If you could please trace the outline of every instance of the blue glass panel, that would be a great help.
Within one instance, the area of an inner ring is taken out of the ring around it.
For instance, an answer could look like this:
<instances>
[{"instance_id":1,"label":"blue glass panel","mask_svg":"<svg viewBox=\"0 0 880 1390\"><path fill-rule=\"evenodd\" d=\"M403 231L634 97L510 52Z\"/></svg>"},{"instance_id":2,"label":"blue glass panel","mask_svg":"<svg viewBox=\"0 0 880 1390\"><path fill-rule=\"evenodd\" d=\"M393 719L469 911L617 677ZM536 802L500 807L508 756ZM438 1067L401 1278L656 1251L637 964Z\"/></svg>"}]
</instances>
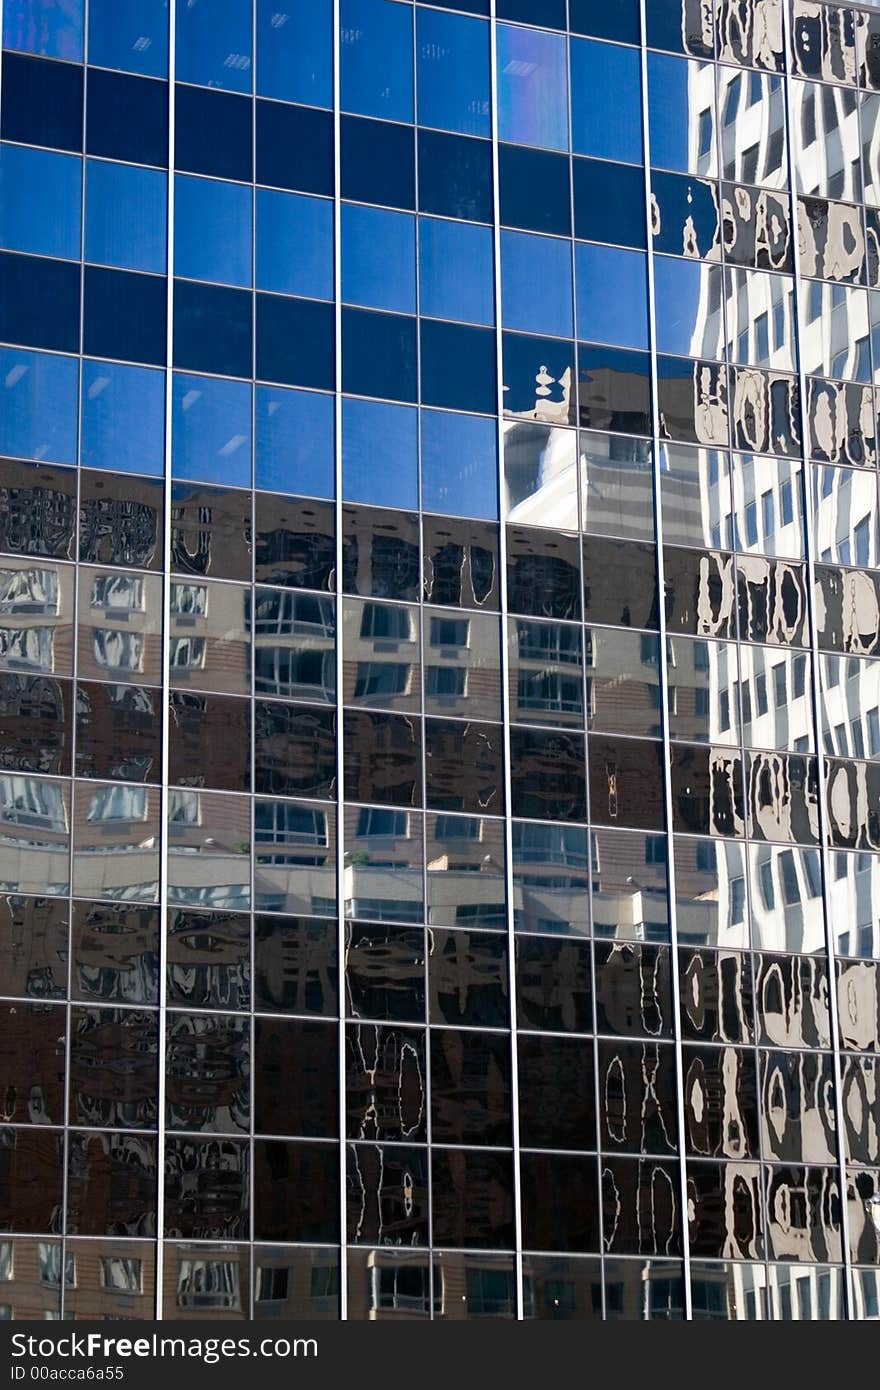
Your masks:
<instances>
[{"instance_id":1,"label":"blue glass panel","mask_svg":"<svg viewBox=\"0 0 880 1390\"><path fill-rule=\"evenodd\" d=\"M568 150L567 69L565 39L560 35L501 24L497 28L499 131L500 139L557 150Z\"/></svg>"},{"instance_id":2,"label":"blue glass panel","mask_svg":"<svg viewBox=\"0 0 880 1390\"><path fill-rule=\"evenodd\" d=\"M334 497L334 401L332 396L268 386L256 386L256 416L255 486L262 490L328 498Z\"/></svg>"},{"instance_id":3,"label":"blue glass panel","mask_svg":"<svg viewBox=\"0 0 880 1390\"><path fill-rule=\"evenodd\" d=\"M418 119L420 124L466 134L487 136L491 134L489 50L489 28L484 22L442 12L418 8L417 13L417 53Z\"/></svg>"},{"instance_id":4,"label":"blue glass panel","mask_svg":"<svg viewBox=\"0 0 880 1390\"><path fill-rule=\"evenodd\" d=\"M84 360L82 386L82 426L81 461L84 466L160 477L164 471L165 375L163 371L114 363Z\"/></svg>"},{"instance_id":5,"label":"blue glass panel","mask_svg":"<svg viewBox=\"0 0 880 1390\"><path fill-rule=\"evenodd\" d=\"M277 0L257 0L257 60L256 89L259 94L267 97L331 108L333 100L332 77L332 27L333 9L332 0L316 0L290 5L285 11L280 8Z\"/></svg>"},{"instance_id":6,"label":"blue glass panel","mask_svg":"<svg viewBox=\"0 0 880 1390\"><path fill-rule=\"evenodd\" d=\"M78 366L77 360L0 347L0 455L64 463L76 463Z\"/></svg>"},{"instance_id":7,"label":"blue glass panel","mask_svg":"<svg viewBox=\"0 0 880 1390\"><path fill-rule=\"evenodd\" d=\"M342 442L343 496L347 501L412 508L418 508L418 476L417 411L411 407L384 404L380 402L344 399L342 409Z\"/></svg>"},{"instance_id":8,"label":"blue glass panel","mask_svg":"<svg viewBox=\"0 0 880 1390\"><path fill-rule=\"evenodd\" d=\"M698 262L677 257L654 256L657 347L659 352L687 355L700 355L700 301L706 281L706 267Z\"/></svg>"},{"instance_id":9,"label":"blue glass panel","mask_svg":"<svg viewBox=\"0 0 880 1390\"><path fill-rule=\"evenodd\" d=\"M245 383L174 373L172 393L172 472L175 477L201 481L251 486L251 387Z\"/></svg>"},{"instance_id":10,"label":"blue glass panel","mask_svg":"<svg viewBox=\"0 0 880 1390\"><path fill-rule=\"evenodd\" d=\"M163 273L166 264L167 194L167 176L161 171L88 159L86 173L85 256L88 261L121 268Z\"/></svg>"},{"instance_id":11,"label":"blue glass panel","mask_svg":"<svg viewBox=\"0 0 880 1390\"><path fill-rule=\"evenodd\" d=\"M329 300L333 297L333 205L329 200L258 188L256 220L256 284L259 289Z\"/></svg>"},{"instance_id":12,"label":"blue glass panel","mask_svg":"<svg viewBox=\"0 0 880 1390\"><path fill-rule=\"evenodd\" d=\"M642 162L641 72L639 52L614 45L575 39L571 41L572 122L572 139L574 152L632 163Z\"/></svg>"},{"instance_id":13,"label":"blue glass panel","mask_svg":"<svg viewBox=\"0 0 880 1390\"><path fill-rule=\"evenodd\" d=\"M251 285L252 207L252 189L242 185L177 175L175 179L174 252L174 271L181 276L240 286Z\"/></svg>"},{"instance_id":14,"label":"blue glass panel","mask_svg":"<svg viewBox=\"0 0 880 1390\"><path fill-rule=\"evenodd\" d=\"M84 0L4 0L3 13L3 47L46 56L83 62Z\"/></svg>"},{"instance_id":15,"label":"blue glass panel","mask_svg":"<svg viewBox=\"0 0 880 1390\"><path fill-rule=\"evenodd\" d=\"M494 289L492 233L488 227L478 227L459 222L419 218L420 311L428 316L466 321L481 324L492 324L494 320Z\"/></svg>"},{"instance_id":16,"label":"blue glass panel","mask_svg":"<svg viewBox=\"0 0 880 1390\"><path fill-rule=\"evenodd\" d=\"M421 417L421 477L422 507L427 511L492 519L497 518L497 439L495 421L484 418L423 409Z\"/></svg>"},{"instance_id":17,"label":"blue glass panel","mask_svg":"<svg viewBox=\"0 0 880 1390\"><path fill-rule=\"evenodd\" d=\"M411 215L346 204L341 208L341 257L342 297L345 302L371 307L410 313L415 311L415 236L414 219Z\"/></svg>"},{"instance_id":18,"label":"blue glass panel","mask_svg":"<svg viewBox=\"0 0 880 1390\"><path fill-rule=\"evenodd\" d=\"M80 252L81 185L82 169L80 157L57 154L42 150L3 145L0 149L0 245L7 249L78 259Z\"/></svg>"},{"instance_id":19,"label":"blue glass panel","mask_svg":"<svg viewBox=\"0 0 880 1390\"><path fill-rule=\"evenodd\" d=\"M643 253L602 246L575 244L578 311L578 335L580 339L636 348L648 346L648 329L646 275L646 259Z\"/></svg>"},{"instance_id":20,"label":"blue glass panel","mask_svg":"<svg viewBox=\"0 0 880 1390\"><path fill-rule=\"evenodd\" d=\"M571 243L559 239L505 231L501 237L502 317L505 327L523 331L570 337L574 337L572 282Z\"/></svg>"},{"instance_id":21,"label":"blue glass panel","mask_svg":"<svg viewBox=\"0 0 880 1390\"><path fill-rule=\"evenodd\" d=\"M181 81L245 93L251 91L252 47L252 0L176 0L176 78Z\"/></svg>"},{"instance_id":22,"label":"blue glass panel","mask_svg":"<svg viewBox=\"0 0 880 1390\"><path fill-rule=\"evenodd\" d=\"M91 64L156 77L166 77L168 61L168 0L89 0L89 59Z\"/></svg>"},{"instance_id":23,"label":"blue glass panel","mask_svg":"<svg viewBox=\"0 0 880 1390\"><path fill-rule=\"evenodd\" d=\"M712 68L678 57L648 53L648 89L650 156L652 166L683 172L709 173L715 171L715 93Z\"/></svg>"},{"instance_id":24,"label":"blue glass panel","mask_svg":"<svg viewBox=\"0 0 880 1390\"><path fill-rule=\"evenodd\" d=\"M411 8L394 0L340 0L340 76L342 109L352 113L403 121L413 121L413 20Z\"/></svg>"}]
</instances>

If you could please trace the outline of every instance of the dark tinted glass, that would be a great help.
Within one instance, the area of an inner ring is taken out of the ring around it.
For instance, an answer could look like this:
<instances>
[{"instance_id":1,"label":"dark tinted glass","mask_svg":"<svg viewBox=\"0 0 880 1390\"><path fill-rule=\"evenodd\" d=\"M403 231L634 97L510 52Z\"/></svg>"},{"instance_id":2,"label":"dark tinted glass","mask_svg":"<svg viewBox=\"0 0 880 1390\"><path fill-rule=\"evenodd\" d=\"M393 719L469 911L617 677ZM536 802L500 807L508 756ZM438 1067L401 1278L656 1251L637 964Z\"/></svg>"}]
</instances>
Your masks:
<instances>
[{"instance_id":1,"label":"dark tinted glass","mask_svg":"<svg viewBox=\"0 0 880 1390\"><path fill-rule=\"evenodd\" d=\"M9 772L32 772L71 775L71 684L67 681L57 681L47 677L4 674L0 676L0 767Z\"/></svg>"},{"instance_id":2,"label":"dark tinted glass","mask_svg":"<svg viewBox=\"0 0 880 1390\"><path fill-rule=\"evenodd\" d=\"M581 587L578 543L576 539L554 531L520 527L508 527L507 541L508 559L508 601L511 611L541 617L576 620L581 617Z\"/></svg>"},{"instance_id":3,"label":"dark tinted glass","mask_svg":"<svg viewBox=\"0 0 880 1390\"><path fill-rule=\"evenodd\" d=\"M516 728L511 730L511 790L514 815L543 820L581 821L586 819L586 791L584 737L564 731L552 732Z\"/></svg>"},{"instance_id":4,"label":"dark tinted glass","mask_svg":"<svg viewBox=\"0 0 880 1390\"><path fill-rule=\"evenodd\" d=\"M248 181L252 178L252 102L243 96L196 87L177 85L175 91L175 164L178 169L220 177Z\"/></svg>"},{"instance_id":5,"label":"dark tinted glass","mask_svg":"<svg viewBox=\"0 0 880 1390\"><path fill-rule=\"evenodd\" d=\"M611 7L602 0L569 0L569 24L573 32L620 42L638 44L640 36L639 0L617 0Z\"/></svg>"},{"instance_id":6,"label":"dark tinted glass","mask_svg":"<svg viewBox=\"0 0 880 1390\"><path fill-rule=\"evenodd\" d=\"M357 1244L423 1246L429 1244L429 1203L428 1152L426 1148L358 1144L347 1147L347 1216L348 1240Z\"/></svg>"},{"instance_id":7,"label":"dark tinted glass","mask_svg":"<svg viewBox=\"0 0 880 1390\"><path fill-rule=\"evenodd\" d=\"M158 1000L159 918L158 909L124 905L116 906L81 901L74 905L72 932L72 970L71 991L74 998L134 1004L154 1004Z\"/></svg>"},{"instance_id":8,"label":"dark tinted glass","mask_svg":"<svg viewBox=\"0 0 880 1390\"><path fill-rule=\"evenodd\" d=\"M250 920L247 915L221 912L177 910L169 913L166 970L168 1003L200 1008L245 1009L250 1003Z\"/></svg>"},{"instance_id":9,"label":"dark tinted glass","mask_svg":"<svg viewBox=\"0 0 880 1390\"><path fill-rule=\"evenodd\" d=\"M140 568L157 568L161 565L164 516L162 482L121 476L109 472L83 469L80 473L80 503L79 558L84 562Z\"/></svg>"},{"instance_id":10,"label":"dark tinted glass","mask_svg":"<svg viewBox=\"0 0 880 1390\"><path fill-rule=\"evenodd\" d=\"M77 745L76 775L134 782L155 782L161 779L161 697L159 692L144 687L80 682L77 687L76 706Z\"/></svg>"},{"instance_id":11,"label":"dark tinted glass","mask_svg":"<svg viewBox=\"0 0 880 1390\"><path fill-rule=\"evenodd\" d=\"M520 1035L518 1042L518 1080L520 1139L523 1146L576 1150L592 1150L596 1146L595 1123L595 1087L593 1071L593 1045L590 1040Z\"/></svg>"},{"instance_id":12,"label":"dark tinted glass","mask_svg":"<svg viewBox=\"0 0 880 1390\"><path fill-rule=\"evenodd\" d=\"M83 333L85 351L92 354L158 365L164 364L166 348L166 306L167 288L164 278L88 266L85 271L85 289Z\"/></svg>"},{"instance_id":13,"label":"dark tinted glass","mask_svg":"<svg viewBox=\"0 0 880 1390\"><path fill-rule=\"evenodd\" d=\"M569 1032L586 1033L592 1031L592 968L589 946L577 942L561 941L551 937L518 936L516 942L517 1023L523 1029L545 1029L551 1032Z\"/></svg>"},{"instance_id":14,"label":"dark tinted glass","mask_svg":"<svg viewBox=\"0 0 880 1390\"><path fill-rule=\"evenodd\" d=\"M570 165L566 157L548 152L503 143L499 145L500 218L503 225L571 236Z\"/></svg>"},{"instance_id":15,"label":"dark tinted glass","mask_svg":"<svg viewBox=\"0 0 880 1390\"><path fill-rule=\"evenodd\" d=\"M249 1233L249 1214L250 1156L248 1143L232 1138L214 1139L170 1137L165 1140L165 1234L190 1239L225 1240L246 1238Z\"/></svg>"},{"instance_id":16,"label":"dark tinted glass","mask_svg":"<svg viewBox=\"0 0 880 1390\"><path fill-rule=\"evenodd\" d=\"M250 704L242 700L180 691L171 693L170 756L169 778L172 782L189 787L209 787L221 790L240 791L250 790Z\"/></svg>"},{"instance_id":17,"label":"dark tinted glass","mask_svg":"<svg viewBox=\"0 0 880 1390\"><path fill-rule=\"evenodd\" d=\"M165 166L168 158L168 86L165 82L90 67L88 71L87 96L87 151L91 154L130 162ZM180 131L176 136L176 155L179 167L184 167L181 160Z\"/></svg>"},{"instance_id":18,"label":"dark tinted glass","mask_svg":"<svg viewBox=\"0 0 880 1390\"><path fill-rule=\"evenodd\" d=\"M347 929L346 970L347 1012L353 1017L378 1020L424 1022L425 1012L425 935L422 929L351 923Z\"/></svg>"},{"instance_id":19,"label":"dark tinted glass","mask_svg":"<svg viewBox=\"0 0 880 1390\"><path fill-rule=\"evenodd\" d=\"M0 901L0 959L9 995L46 999L63 997L67 992L64 984L68 912L68 902L59 899L4 896Z\"/></svg>"},{"instance_id":20,"label":"dark tinted glass","mask_svg":"<svg viewBox=\"0 0 880 1390\"><path fill-rule=\"evenodd\" d=\"M495 410L496 388L495 336L487 329L427 320L421 322L420 341L421 401L426 405L491 414Z\"/></svg>"},{"instance_id":21,"label":"dark tinted glass","mask_svg":"<svg viewBox=\"0 0 880 1390\"><path fill-rule=\"evenodd\" d=\"M257 492L255 499L255 578L260 582L317 590L332 589L335 566L335 513L332 505Z\"/></svg>"},{"instance_id":22,"label":"dark tinted glass","mask_svg":"<svg viewBox=\"0 0 880 1390\"><path fill-rule=\"evenodd\" d=\"M437 1143L453 1143L507 1145L511 1142L510 1098L510 1040L508 1035L434 1028L431 1034L431 1076L432 1140Z\"/></svg>"},{"instance_id":23,"label":"dark tinted glass","mask_svg":"<svg viewBox=\"0 0 880 1390\"><path fill-rule=\"evenodd\" d=\"M331 113L277 102L258 100L256 104L256 181L262 184L312 193L332 195L334 178L333 163L333 119Z\"/></svg>"},{"instance_id":24,"label":"dark tinted glass","mask_svg":"<svg viewBox=\"0 0 880 1390\"><path fill-rule=\"evenodd\" d=\"M603 1100L600 1116L602 1146L605 1151L663 1155L676 1152L677 1138L675 1057L673 1047L647 1043L600 1041L598 1051L598 1077L599 1093Z\"/></svg>"},{"instance_id":25,"label":"dark tinted glass","mask_svg":"<svg viewBox=\"0 0 880 1390\"><path fill-rule=\"evenodd\" d=\"M638 434L650 434L650 381L649 360L645 354L612 348L580 344L578 348L578 399L579 421L582 426Z\"/></svg>"},{"instance_id":26,"label":"dark tinted glass","mask_svg":"<svg viewBox=\"0 0 880 1390\"><path fill-rule=\"evenodd\" d=\"M347 1133L350 1138L422 1142L426 1135L427 1085L424 1032L416 1029L401 1029L368 1024L348 1025L346 1040L346 1071Z\"/></svg>"},{"instance_id":27,"label":"dark tinted glass","mask_svg":"<svg viewBox=\"0 0 880 1390\"><path fill-rule=\"evenodd\" d=\"M419 210L427 213L482 222L491 222L493 206L491 144L487 141L422 129L418 131L419 167Z\"/></svg>"},{"instance_id":28,"label":"dark tinted glass","mask_svg":"<svg viewBox=\"0 0 880 1390\"><path fill-rule=\"evenodd\" d=\"M460 721L428 719L425 723L425 751L426 805L434 809L499 814L503 808L503 748L502 733L499 726Z\"/></svg>"},{"instance_id":29,"label":"dark tinted glass","mask_svg":"<svg viewBox=\"0 0 880 1390\"><path fill-rule=\"evenodd\" d=\"M155 1227L157 1163L157 1147L155 1139L115 1132L90 1134L73 1132L69 1135L67 1161L67 1232L84 1235L150 1235Z\"/></svg>"},{"instance_id":30,"label":"dark tinted glass","mask_svg":"<svg viewBox=\"0 0 880 1390\"><path fill-rule=\"evenodd\" d=\"M174 366L229 376L248 377L252 375L252 296L247 292L225 287L178 280L175 285L174 314Z\"/></svg>"},{"instance_id":31,"label":"dark tinted glass","mask_svg":"<svg viewBox=\"0 0 880 1390\"><path fill-rule=\"evenodd\" d=\"M70 1123L97 1126L107 1125L123 1128L152 1128L157 1123L157 1058L158 1026L156 1012L78 1007L71 1011L70 1091L69 1108Z\"/></svg>"},{"instance_id":32,"label":"dark tinted glass","mask_svg":"<svg viewBox=\"0 0 880 1390\"><path fill-rule=\"evenodd\" d=\"M346 592L379 598L417 600L420 573L418 517L408 513L345 505L343 509L343 586Z\"/></svg>"},{"instance_id":33,"label":"dark tinted glass","mask_svg":"<svg viewBox=\"0 0 880 1390\"><path fill-rule=\"evenodd\" d=\"M510 1154L438 1149L432 1153L432 1180L433 1240L435 1245L456 1248L512 1248L514 1241L512 1183L512 1163Z\"/></svg>"},{"instance_id":34,"label":"dark tinted glass","mask_svg":"<svg viewBox=\"0 0 880 1390\"><path fill-rule=\"evenodd\" d=\"M341 122L341 189L343 198L407 209L415 208L414 132L412 127L343 115Z\"/></svg>"},{"instance_id":35,"label":"dark tinted glass","mask_svg":"<svg viewBox=\"0 0 880 1390\"><path fill-rule=\"evenodd\" d=\"M451 931L435 928L429 932L429 1014L430 1022L501 1028L509 1027L507 945L505 936L490 933Z\"/></svg>"},{"instance_id":36,"label":"dark tinted glass","mask_svg":"<svg viewBox=\"0 0 880 1390\"><path fill-rule=\"evenodd\" d=\"M16 53L6 52L3 59L2 117L0 127L3 139L76 151L82 150L83 116L83 68L75 65L49 61Z\"/></svg>"},{"instance_id":37,"label":"dark tinted glass","mask_svg":"<svg viewBox=\"0 0 880 1390\"><path fill-rule=\"evenodd\" d=\"M556 339L529 337L523 334L507 332L503 336L503 361L504 411L506 415L539 420L549 420L555 423L575 423L575 385L574 344Z\"/></svg>"},{"instance_id":38,"label":"dark tinted glass","mask_svg":"<svg viewBox=\"0 0 880 1390\"><path fill-rule=\"evenodd\" d=\"M642 944L628 945L597 942L595 949L597 1023L598 1032L618 1036L646 1035L651 1038L672 1036L673 1026L669 951L667 947Z\"/></svg>"},{"instance_id":39,"label":"dark tinted glass","mask_svg":"<svg viewBox=\"0 0 880 1390\"><path fill-rule=\"evenodd\" d=\"M349 711L344 717L345 793L354 800L403 806L413 806L422 804L422 781L420 761L420 720L403 716Z\"/></svg>"},{"instance_id":40,"label":"dark tinted glass","mask_svg":"<svg viewBox=\"0 0 880 1390\"><path fill-rule=\"evenodd\" d=\"M338 1148L330 1144L302 1144L257 1140L254 1145L254 1239L333 1242L339 1235Z\"/></svg>"},{"instance_id":41,"label":"dark tinted glass","mask_svg":"<svg viewBox=\"0 0 880 1390\"><path fill-rule=\"evenodd\" d=\"M28 346L71 352L78 349L80 312L80 270L74 263L3 253L0 257L0 336L3 340Z\"/></svg>"},{"instance_id":42,"label":"dark tinted glass","mask_svg":"<svg viewBox=\"0 0 880 1390\"><path fill-rule=\"evenodd\" d=\"M338 1031L333 1023L304 1022L297 1020L256 1019L254 1038L254 1127L258 1133L310 1137L332 1137L338 1128L337 1059Z\"/></svg>"},{"instance_id":43,"label":"dark tinted glass","mask_svg":"<svg viewBox=\"0 0 880 1390\"><path fill-rule=\"evenodd\" d=\"M256 298L256 375L264 380L314 388L332 389L335 375L334 352L334 321L332 305L268 294L258 294Z\"/></svg>"},{"instance_id":44,"label":"dark tinted glass","mask_svg":"<svg viewBox=\"0 0 880 1390\"><path fill-rule=\"evenodd\" d=\"M173 1130L206 1131L222 1134L247 1132L250 1121L250 1033L247 1019L239 1015L202 1013L198 1014L169 1013L165 1057L166 1093L166 1124Z\"/></svg>"},{"instance_id":45,"label":"dark tinted glass","mask_svg":"<svg viewBox=\"0 0 880 1390\"><path fill-rule=\"evenodd\" d=\"M594 1251L600 1249L598 1181L596 1158L583 1158L573 1155L557 1155L526 1153L521 1158L523 1220L523 1241L526 1246L546 1251ZM563 1205L558 1200L560 1190L567 1194Z\"/></svg>"},{"instance_id":46,"label":"dark tinted glass","mask_svg":"<svg viewBox=\"0 0 880 1390\"><path fill-rule=\"evenodd\" d=\"M423 515L424 566L424 599L434 604L458 607L497 609L500 605L498 571L498 527L490 523L458 521L451 518Z\"/></svg>"},{"instance_id":47,"label":"dark tinted glass","mask_svg":"<svg viewBox=\"0 0 880 1390\"><path fill-rule=\"evenodd\" d=\"M343 312L342 329L343 361L343 389L352 393L404 401L415 401L417 397L417 339L415 319L404 316L345 308Z\"/></svg>"},{"instance_id":48,"label":"dark tinted glass","mask_svg":"<svg viewBox=\"0 0 880 1390\"><path fill-rule=\"evenodd\" d=\"M583 543L584 620L601 624L652 629L658 627L657 577L656 558L653 546L587 536Z\"/></svg>"},{"instance_id":49,"label":"dark tinted glass","mask_svg":"<svg viewBox=\"0 0 880 1390\"><path fill-rule=\"evenodd\" d=\"M646 231L644 207L644 172L636 167L609 162L575 157L572 162L575 221L575 235L580 238L639 248L646 246Z\"/></svg>"},{"instance_id":50,"label":"dark tinted glass","mask_svg":"<svg viewBox=\"0 0 880 1390\"><path fill-rule=\"evenodd\" d=\"M254 919L254 1006L270 1012L288 1012L301 1014L332 1015L337 1011L338 983L336 923L310 919L258 914Z\"/></svg>"},{"instance_id":51,"label":"dark tinted glass","mask_svg":"<svg viewBox=\"0 0 880 1390\"><path fill-rule=\"evenodd\" d=\"M617 740L591 735L588 741L591 816L597 824L616 825L649 830L662 830L664 824L663 801L663 752L661 744L635 740Z\"/></svg>"},{"instance_id":52,"label":"dark tinted glass","mask_svg":"<svg viewBox=\"0 0 880 1390\"><path fill-rule=\"evenodd\" d=\"M181 574L246 580L250 578L251 564L251 499L249 494L241 491L190 484L177 483L172 486L172 506L171 567Z\"/></svg>"},{"instance_id":53,"label":"dark tinted glass","mask_svg":"<svg viewBox=\"0 0 880 1390\"><path fill-rule=\"evenodd\" d=\"M336 794L336 716L328 710L282 704L278 702L256 701L254 715L254 743L255 789L258 793L329 798Z\"/></svg>"}]
</instances>

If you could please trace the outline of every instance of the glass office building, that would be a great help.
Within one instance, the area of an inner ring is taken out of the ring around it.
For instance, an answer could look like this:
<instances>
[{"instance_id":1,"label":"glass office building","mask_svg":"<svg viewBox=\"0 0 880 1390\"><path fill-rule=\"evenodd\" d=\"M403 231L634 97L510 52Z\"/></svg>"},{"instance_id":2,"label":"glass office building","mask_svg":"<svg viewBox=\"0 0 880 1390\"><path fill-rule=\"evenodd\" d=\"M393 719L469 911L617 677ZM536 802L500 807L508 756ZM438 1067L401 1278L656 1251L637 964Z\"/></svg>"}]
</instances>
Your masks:
<instances>
[{"instance_id":1,"label":"glass office building","mask_svg":"<svg viewBox=\"0 0 880 1390\"><path fill-rule=\"evenodd\" d=\"M1 0L0 136L0 1312L4 1317L877 1319L880 1262L880 9L803 0L164 0Z\"/></svg>"}]
</instances>

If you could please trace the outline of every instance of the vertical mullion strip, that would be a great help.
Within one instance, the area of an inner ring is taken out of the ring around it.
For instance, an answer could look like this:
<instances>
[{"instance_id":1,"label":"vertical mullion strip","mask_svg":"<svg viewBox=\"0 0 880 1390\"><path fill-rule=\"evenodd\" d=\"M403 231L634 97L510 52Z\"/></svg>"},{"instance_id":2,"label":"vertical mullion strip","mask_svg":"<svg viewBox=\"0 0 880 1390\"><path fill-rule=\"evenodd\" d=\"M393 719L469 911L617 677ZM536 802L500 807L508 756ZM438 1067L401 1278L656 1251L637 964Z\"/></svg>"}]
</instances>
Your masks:
<instances>
[{"instance_id":1,"label":"vertical mullion strip","mask_svg":"<svg viewBox=\"0 0 880 1390\"><path fill-rule=\"evenodd\" d=\"M427 1320L434 1318L434 1286L432 1140L431 1069L432 1047L429 970L431 930L427 872L427 832L426 703L426 629L424 584L420 583L417 617L419 641L417 659L420 676L419 699L422 802L420 844L422 858L421 871L425 946L423 975L425 995L425 1010L423 1019L426 1110L426 1170L429 1222L427 1250L428 1266L426 1286L428 1293ZM414 264L417 343L417 488L419 518L420 572L424 577L424 547L422 467L421 298L419 188L418 22L420 10L413 4L412 40L413 44L413 90L415 182L416 192L413 218L415 259Z\"/></svg>"},{"instance_id":2,"label":"vertical mullion strip","mask_svg":"<svg viewBox=\"0 0 880 1390\"><path fill-rule=\"evenodd\" d=\"M335 382L334 413L335 515L335 606L336 754L337 807L336 850L338 1012L339 1233L339 1317L347 1321L348 1313L346 1190L347 1186L346 1111L345 951L346 945L345 917L344 804L343 631L342 399L341 172L341 89L340 84L341 0L333 0L333 115L334 137L334 320Z\"/></svg>"},{"instance_id":3,"label":"vertical mullion strip","mask_svg":"<svg viewBox=\"0 0 880 1390\"><path fill-rule=\"evenodd\" d=\"M812 716L817 773L818 812L823 909L827 966L832 1065L835 1094L834 1112L837 1137L842 1257L846 1314L850 1319L855 1317L849 1235L845 1149L845 1118L843 1110L839 1020L834 935L829 913L830 905L829 890L832 880L825 758L822 735L820 656L816 607L815 511L810 458L806 376L800 344L801 329L804 322L800 246L797 232L798 220L797 172L795 150L796 128L793 95L793 51L792 15L788 3L782 6L786 72L784 77L787 154L792 228L794 323L797 341L797 361L802 468L802 490L810 639Z\"/></svg>"},{"instance_id":4,"label":"vertical mullion strip","mask_svg":"<svg viewBox=\"0 0 880 1390\"><path fill-rule=\"evenodd\" d=\"M172 420L174 289L175 93L176 29L174 2L168 6L168 116L167 189L165 427L162 650L161 695L162 705L161 750L159 901L158 1026L156 1249L155 1290L157 1321L163 1318L165 1175L165 1060L167 1029L167 992L166 971L168 916L168 848L170 701L170 599L172 495Z\"/></svg>"},{"instance_id":5,"label":"vertical mullion strip","mask_svg":"<svg viewBox=\"0 0 880 1390\"><path fill-rule=\"evenodd\" d=\"M67 942L65 1057L63 1100L61 1228L61 1268L59 1294L59 1316L63 1320L66 1314L66 1287L67 1222L70 1152L70 1106L72 1042L73 913L75 825L76 806L75 789L77 728L76 717L76 696L78 682L79 552L79 524L81 489L82 387L84 352L86 171L87 130L88 0L85 0L83 12L83 47L82 70L83 77L82 144L80 189L79 310L77 375L77 436L75 489L76 503L73 564L71 681L70 686L71 744L70 791L70 832L68 850L69 864ZM2 34L2 0L0 0L0 34Z\"/></svg>"},{"instance_id":6,"label":"vertical mullion strip","mask_svg":"<svg viewBox=\"0 0 880 1390\"><path fill-rule=\"evenodd\" d=\"M660 707L664 760L664 811L666 819L667 873L671 984L676 1082L676 1112L679 1140L679 1196L684 1282L684 1315L686 1320L692 1320L685 1126L676 890L671 779L671 748L668 697L669 686L663 529L661 502L661 472L655 292L651 209L650 140L648 96L648 64L646 15L648 0L640 0L641 43L640 48L642 120L647 254L646 258L649 320L652 430L652 463L658 596Z\"/></svg>"},{"instance_id":7,"label":"vertical mullion strip","mask_svg":"<svg viewBox=\"0 0 880 1390\"><path fill-rule=\"evenodd\" d=\"M255 797L256 787L255 764L256 723L255 712L256 622L256 547L257 365L256 237L257 233L257 184L256 105L259 74L257 44L257 0L252 0L251 32L251 217L250 277L251 289L251 389L250 412L251 438L251 492L250 496L252 539L249 579L250 622L248 716L249 739L248 758L249 780L248 792L250 860L249 967L248 1025L249 1029L249 1239L248 1318L253 1318L257 1294L257 1274L255 1241L255 1116L256 1112L255 931L255 894L256 884L255 861Z\"/></svg>"},{"instance_id":8,"label":"vertical mullion strip","mask_svg":"<svg viewBox=\"0 0 880 1390\"><path fill-rule=\"evenodd\" d=\"M504 494L503 407L504 394L501 318L501 260L497 28L497 0L490 0L490 62L493 210L497 449L499 538L500 646L500 668L505 776L505 886L508 948L508 983L511 1072L511 1101L516 1300L516 1320L524 1320L519 1099L517 1037L516 946L514 910L511 758L511 721L509 671L506 520Z\"/></svg>"}]
</instances>

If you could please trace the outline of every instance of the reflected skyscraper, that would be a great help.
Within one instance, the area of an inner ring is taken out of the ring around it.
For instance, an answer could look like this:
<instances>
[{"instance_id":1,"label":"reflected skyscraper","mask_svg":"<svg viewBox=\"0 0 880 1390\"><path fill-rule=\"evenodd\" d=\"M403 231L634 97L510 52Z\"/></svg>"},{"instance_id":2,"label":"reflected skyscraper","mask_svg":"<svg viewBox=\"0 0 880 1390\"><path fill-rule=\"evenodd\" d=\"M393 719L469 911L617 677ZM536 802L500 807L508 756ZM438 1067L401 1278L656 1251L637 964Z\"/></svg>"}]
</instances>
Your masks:
<instances>
[{"instance_id":1,"label":"reflected skyscraper","mask_svg":"<svg viewBox=\"0 0 880 1390\"><path fill-rule=\"evenodd\" d=\"M807 0L309 0L3 0L0 80L0 1315L10 1318L639 1319L876 1320L880 1287L880 506L880 6Z\"/></svg>"}]
</instances>

